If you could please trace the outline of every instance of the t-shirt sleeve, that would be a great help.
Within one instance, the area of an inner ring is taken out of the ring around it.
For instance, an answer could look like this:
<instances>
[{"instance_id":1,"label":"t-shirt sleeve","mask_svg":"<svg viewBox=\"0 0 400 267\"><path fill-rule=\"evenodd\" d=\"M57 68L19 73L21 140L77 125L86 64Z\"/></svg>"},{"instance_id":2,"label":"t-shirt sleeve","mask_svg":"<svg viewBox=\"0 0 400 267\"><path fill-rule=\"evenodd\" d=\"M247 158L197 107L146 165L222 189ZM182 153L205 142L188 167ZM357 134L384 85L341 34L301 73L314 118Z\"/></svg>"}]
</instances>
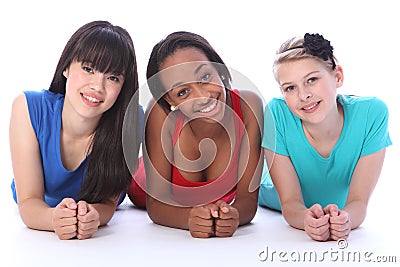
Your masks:
<instances>
[{"instance_id":1,"label":"t-shirt sleeve","mask_svg":"<svg viewBox=\"0 0 400 267\"><path fill-rule=\"evenodd\" d=\"M375 153L384 148L392 144L389 134L388 129L388 120L389 114L387 106L384 102L377 98L373 98L370 102L368 109L368 119L366 123L365 136L363 147L361 152L361 156L369 155Z\"/></svg>"},{"instance_id":2,"label":"t-shirt sleeve","mask_svg":"<svg viewBox=\"0 0 400 267\"><path fill-rule=\"evenodd\" d=\"M266 106L264 112L264 128L262 144L263 147L279 154L283 155L288 156L288 152L284 136L284 130L283 130L285 118L284 110L282 109L281 104L282 101L276 99L272 99Z\"/></svg>"}]
</instances>

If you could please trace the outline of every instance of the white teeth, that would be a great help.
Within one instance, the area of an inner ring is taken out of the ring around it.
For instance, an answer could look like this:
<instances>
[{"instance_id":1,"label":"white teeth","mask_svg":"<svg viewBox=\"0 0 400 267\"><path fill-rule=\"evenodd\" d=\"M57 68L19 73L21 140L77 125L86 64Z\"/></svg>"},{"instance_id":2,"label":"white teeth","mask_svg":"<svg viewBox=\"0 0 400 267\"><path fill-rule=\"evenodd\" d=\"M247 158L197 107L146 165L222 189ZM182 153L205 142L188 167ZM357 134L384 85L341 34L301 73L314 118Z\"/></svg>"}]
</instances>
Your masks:
<instances>
[{"instance_id":1,"label":"white teeth","mask_svg":"<svg viewBox=\"0 0 400 267\"><path fill-rule=\"evenodd\" d=\"M214 100L208 107L200 110L201 113L207 113L215 109L217 105L217 101L219 100Z\"/></svg>"},{"instance_id":2,"label":"white teeth","mask_svg":"<svg viewBox=\"0 0 400 267\"><path fill-rule=\"evenodd\" d=\"M89 96L83 95L84 98L88 100L88 101L93 103L97 103L101 102L101 101L95 98Z\"/></svg>"},{"instance_id":3,"label":"white teeth","mask_svg":"<svg viewBox=\"0 0 400 267\"><path fill-rule=\"evenodd\" d=\"M309 110L315 107L316 105L317 107L318 102L313 105L309 107L305 108L302 109L306 110Z\"/></svg>"}]
</instances>

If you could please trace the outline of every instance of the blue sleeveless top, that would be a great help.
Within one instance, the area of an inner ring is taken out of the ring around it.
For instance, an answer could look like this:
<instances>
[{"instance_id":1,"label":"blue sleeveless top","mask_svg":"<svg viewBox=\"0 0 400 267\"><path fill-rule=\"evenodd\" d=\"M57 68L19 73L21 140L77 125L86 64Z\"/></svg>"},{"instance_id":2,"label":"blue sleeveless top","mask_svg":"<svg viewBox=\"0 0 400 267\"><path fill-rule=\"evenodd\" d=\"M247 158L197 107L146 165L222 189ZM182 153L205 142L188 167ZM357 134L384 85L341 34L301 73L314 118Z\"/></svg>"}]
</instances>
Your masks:
<instances>
[{"instance_id":1,"label":"blue sleeveless top","mask_svg":"<svg viewBox=\"0 0 400 267\"><path fill-rule=\"evenodd\" d=\"M60 150L60 137L61 129L62 111L64 100L64 95L55 93L48 90L43 90L39 92L33 91L25 91L31 123L37 138L39 144L42 162L45 192L44 195L45 201L49 206L54 207L60 203L63 198L69 197L77 200L76 198L85 178L85 166L88 158L84 159L75 170L69 171L65 169L62 162ZM11 187L15 202L17 202L17 198L15 184L13 179ZM140 125L143 126L143 110L140 106ZM121 203L126 194L122 194L119 203Z\"/></svg>"}]
</instances>

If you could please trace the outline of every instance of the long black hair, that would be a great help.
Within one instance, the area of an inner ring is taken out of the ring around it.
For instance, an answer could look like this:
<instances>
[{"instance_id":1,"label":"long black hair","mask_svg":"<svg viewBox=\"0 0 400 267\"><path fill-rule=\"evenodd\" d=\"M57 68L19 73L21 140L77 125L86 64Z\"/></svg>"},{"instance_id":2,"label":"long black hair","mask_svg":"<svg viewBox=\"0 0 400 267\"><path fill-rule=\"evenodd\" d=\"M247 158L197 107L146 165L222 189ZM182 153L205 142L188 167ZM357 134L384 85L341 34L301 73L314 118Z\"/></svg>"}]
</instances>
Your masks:
<instances>
[{"instance_id":1,"label":"long black hair","mask_svg":"<svg viewBox=\"0 0 400 267\"><path fill-rule=\"evenodd\" d=\"M168 103L162 96L166 93L166 89L162 85L161 81L156 74L160 71L160 66L167 57L171 55L179 49L189 47L193 47L202 51L206 56L210 62L216 62L215 67L219 73L220 77L224 77L223 82L225 87L230 89L231 76L224 62L218 54L206 39L199 35L194 33L183 31L179 31L172 33L156 44L153 48L148 62L146 75L150 91L152 95L162 107L169 111L170 107Z\"/></svg>"},{"instance_id":2,"label":"long black hair","mask_svg":"<svg viewBox=\"0 0 400 267\"><path fill-rule=\"evenodd\" d=\"M127 190L132 177L124 157L122 141L122 131L125 113L128 107L133 114L132 118L135 122L139 122L138 107L138 79L136 57L133 43L129 34L126 30L107 21L94 21L84 25L73 34L67 43L58 62L53 79L48 90L65 95L66 79L63 74L73 61L88 62L98 71L104 73L114 73L124 75L125 79L123 86L115 103L110 109L104 112L96 128L95 133L90 145L91 150L87 160L85 181L77 197L90 203L101 202L118 195ZM133 130L134 136L131 141L134 156L138 154L140 144L139 133L139 123L137 127ZM135 170L137 165L136 159L132 163L131 170Z\"/></svg>"}]
</instances>

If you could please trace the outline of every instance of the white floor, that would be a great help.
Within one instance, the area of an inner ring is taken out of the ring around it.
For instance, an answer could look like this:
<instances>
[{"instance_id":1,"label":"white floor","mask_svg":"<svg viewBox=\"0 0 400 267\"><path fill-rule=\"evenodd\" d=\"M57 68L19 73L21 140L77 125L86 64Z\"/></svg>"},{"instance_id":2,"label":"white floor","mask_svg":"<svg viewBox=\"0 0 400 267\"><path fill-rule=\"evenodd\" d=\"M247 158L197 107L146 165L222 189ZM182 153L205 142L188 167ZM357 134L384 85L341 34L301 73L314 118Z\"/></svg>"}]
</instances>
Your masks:
<instances>
[{"instance_id":1,"label":"white floor","mask_svg":"<svg viewBox=\"0 0 400 267\"><path fill-rule=\"evenodd\" d=\"M155 266L215 266L219 265L230 266L256 266L295 263L301 266L307 266L314 261L333 266L344 264L350 266L360 262L364 266L375 266L375 261L381 259L400 262L400 255L397 248L399 237L397 226L391 214L386 214L387 208L380 210L373 202L369 217L363 226L353 231L347 243L326 242L322 243L310 240L304 232L293 229L286 224L279 213L260 208L253 222L249 225L240 228L232 238L193 239L187 231L168 228L156 225L149 220L145 211L136 209L127 202L116 213L109 225L101 229L92 239L60 241L54 233L30 230L25 227L19 218L16 207L11 205L2 211L1 227L3 234L0 242L2 249L0 260L0 266L138 266L142 265ZM391 262L388 266L399 266ZM386 266L380 263L376 266Z\"/></svg>"},{"instance_id":2,"label":"white floor","mask_svg":"<svg viewBox=\"0 0 400 267\"><path fill-rule=\"evenodd\" d=\"M362 226L352 232L347 242L338 244L334 241L320 243L310 240L303 231L296 230L288 226L279 213L260 207L252 223L239 229L232 238L194 239L187 231L158 226L150 221L145 211L136 209L127 199L116 212L108 226L101 228L92 239L60 241L54 233L31 230L25 227L20 219L17 208L12 199L9 187L11 168L7 166L0 183L1 213L0 228L3 232L0 241L1 249L0 266L109 266L208 266L226 265L231 266L266 266L295 263L299 266L307 266L316 261L328 266L353 265L360 262L364 266L398 266L400 255L398 248L399 233L397 208L399 203L398 198L398 174L392 173L399 159L396 145L392 146L388 151L381 178L371 199L367 218ZM376 261L392 261L385 264Z\"/></svg>"}]
</instances>

